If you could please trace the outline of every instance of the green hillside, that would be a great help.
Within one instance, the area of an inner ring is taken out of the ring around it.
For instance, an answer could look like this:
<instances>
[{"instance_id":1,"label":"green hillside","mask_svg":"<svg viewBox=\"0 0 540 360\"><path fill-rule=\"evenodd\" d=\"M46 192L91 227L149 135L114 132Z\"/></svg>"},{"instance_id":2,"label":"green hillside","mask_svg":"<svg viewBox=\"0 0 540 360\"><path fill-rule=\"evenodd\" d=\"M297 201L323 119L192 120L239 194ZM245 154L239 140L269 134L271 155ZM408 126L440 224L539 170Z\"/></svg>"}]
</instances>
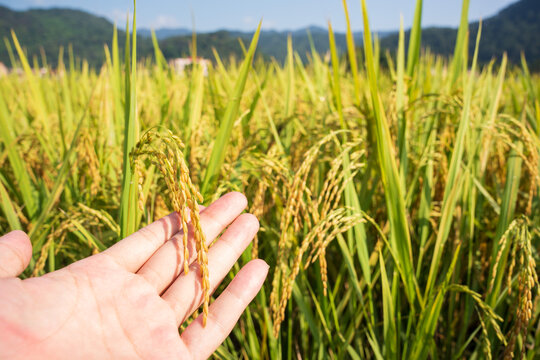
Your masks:
<instances>
[{"instance_id":1,"label":"green hillside","mask_svg":"<svg viewBox=\"0 0 540 360\"><path fill-rule=\"evenodd\" d=\"M531 62L540 62L540 1L536 0L522 0L502 10L498 15L485 20L482 31L482 44L479 55L482 60L487 61L493 56L500 57L504 51L508 53L509 58L513 61L519 61L520 53L523 51ZM478 27L478 23L474 23L471 27L472 33L476 33Z\"/></svg>"},{"instance_id":2,"label":"green hillside","mask_svg":"<svg viewBox=\"0 0 540 360\"><path fill-rule=\"evenodd\" d=\"M287 31L265 31L261 32L258 48L258 55L267 58L274 58L281 62L286 58L287 50L287 39L290 34L294 49L303 59L311 50L310 36L314 47L319 53L324 53L329 49L328 40L328 35L326 29L315 27L311 27L291 32ZM226 59L231 55L236 55L241 54L240 40L248 44L253 34L249 32L242 32L222 30L214 33L198 34L197 39L198 54L204 57L208 57L213 58L212 47L215 47L222 58ZM188 45L191 40L191 35L187 36L179 36L169 37L160 41L160 46L166 57L174 57L183 56L189 53L189 49ZM337 47L344 50L346 46L345 34L335 34ZM361 34L356 37L359 44Z\"/></svg>"},{"instance_id":3,"label":"green hillside","mask_svg":"<svg viewBox=\"0 0 540 360\"><path fill-rule=\"evenodd\" d=\"M36 9L25 11L13 11L5 7L0 7L0 37L11 39L10 30L14 30L30 58L36 56L41 59L41 48L45 52L48 62L54 66L57 61L59 46L66 47L71 44L75 57L87 59L91 66L100 66L104 60L103 44L110 44L114 25L106 19L82 11L69 9ZM494 16L484 20L479 59L484 63L494 57L500 58L503 52L507 52L512 63L519 62L520 53L524 51L531 66L540 69L540 0L522 0L504 9ZM282 61L286 57L287 37L291 34L294 48L303 58L312 49L309 35L316 50L324 54L328 49L328 37L326 29L318 27L312 27L294 31L262 31L257 55ZM242 50L237 39L248 42L253 33L222 30L217 32L198 34L197 39L198 55L213 59L212 48L216 48L222 58L227 59L232 55L242 57ZM422 44L436 54L449 55L453 52L457 30L450 28L425 28L422 34ZM190 54L191 35L186 35L170 37L160 34L160 46L166 58L185 56ZM143 36L139 36L138 45L138 52L141 57L152 56L153 52L151 41L148 36L148 31L143 29ZM381 47L393 50L397 49L397 33L380 33ZM0 61L10 65L10 61L5 44L0 43ZM336 44L338 49L346 50L345 34L336 33ZM476 34L478 22L470 24L471 34ZM125 32L119 31L119 36L121 47L125 36ZM357 45L362 45L361 33L356 33ZM174 29L168 29L169 33L175 33ZM474 42L470 41L471 50Z\"/></svg>"},{"instance_id":4,"label":"green hillside","mask_svg":"<svg viewBox=\"0 0 540 360\"><path fill-rule=\"evenodd\" d=\"M226 60L231 56L234 56L238 58L242 58L242 50L237 38L226 31L219 31L217 32L197 35L197 56L214 59L212 48L214 47L221 57ZM164 55L168 59L173 58L190 56L190 45L192 41L192 35L187 36L180 36L167 38L163 40L160 40L160 48Z\"/></svg>"},{"instance_id":5,"label":"green hillside","mask_svg":"<svg viewBox=\"0 0 540 360\"><path fill-rule=\"evenodd\" d=\"M71 44L74 54L78 57L87 59L90 64L95 65L103 63L104 59L104 44L110 44L114 26L107 20L82 11L69 9L34 9L26 11L13 11L5 7L0 7L0 37L11 39L10 30L14 30L21 44L25 49L30 58L37 56L41 57L40 49L43 49L49 62L56 64L60 45L66 47ZM6 49L3 43L0 47L0 61L10 65L10 60ZM121 33L119 37L123 40L125 34Z\"/></svg>"},{"instance_id":6,"label":"green hillside","mask_svg":"<svg viewBox=\"0 0 540 360\"><path fill-rule=\"evenodd\" d=\"M507 7L494 16L483 20L481 41L479 51L479 61L487 62L494 58L500 58L505 51L510 61L516 63L520 61L520 52L524 52L528 61L538 69L540 68L540 0L522 0ZM458 29L446 28L427 28L422 30L422 46L429 49L436 54L449 55L453 53ZM390 49L397 49L398 39L397 33L384 38L381 42L382 47ZM478 30L479 22L470 23L470 33L474 38ZM469 41L469 49L472 54L474 50L474 41ZM408 38L408 31L405 38Z\"/></svg>"}]
</instances>

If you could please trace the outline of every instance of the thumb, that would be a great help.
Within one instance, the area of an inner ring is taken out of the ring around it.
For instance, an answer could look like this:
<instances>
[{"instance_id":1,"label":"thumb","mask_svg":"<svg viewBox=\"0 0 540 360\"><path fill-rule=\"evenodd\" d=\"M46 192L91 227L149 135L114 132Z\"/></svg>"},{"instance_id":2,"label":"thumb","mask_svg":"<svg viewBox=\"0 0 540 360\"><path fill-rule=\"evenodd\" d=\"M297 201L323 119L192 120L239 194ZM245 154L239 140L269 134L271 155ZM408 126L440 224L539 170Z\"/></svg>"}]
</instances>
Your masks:
<instances>
[{"instance_id":1,"label":"thumb","mask_svg":"<svg viewBox=\"0 0 540 360\"><path fill-rule=\"evenodd\" d=\"M15 230L1 237L0 238L0 278L13 277L20 275L28 265L32 255L32 246L29 237L23 231Z\"/></svg>"}]
</instances>

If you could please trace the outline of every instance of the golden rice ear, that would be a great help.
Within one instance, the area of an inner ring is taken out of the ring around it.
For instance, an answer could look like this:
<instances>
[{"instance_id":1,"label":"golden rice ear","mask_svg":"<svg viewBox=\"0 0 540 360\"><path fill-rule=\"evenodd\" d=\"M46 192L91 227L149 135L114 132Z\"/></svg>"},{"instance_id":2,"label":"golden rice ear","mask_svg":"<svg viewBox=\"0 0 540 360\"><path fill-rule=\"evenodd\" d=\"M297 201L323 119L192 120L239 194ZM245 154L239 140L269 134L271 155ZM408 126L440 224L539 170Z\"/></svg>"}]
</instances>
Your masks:
<instances>
[{"instance_id":1,"label":"golden rice ear","mask_svg":"<svg viewBox=\"0 0 540 360\"><path fill-rule=\"evenodd\" d=\"M203 306L203 324L206 324L210 295L210 289L206 239L201 227L198 204L203 201L202 196L191 180L189 170L182 150L184 146L180 138L168 130L163 133L158 132L157 128L152 128L143 135L130 154L132 166L137 166L139 170L146 160L155 165L161 174L170 193L173 210L179 214L183 233L182 239L184 251L184 273L189 273L189 261L190 255L188 247L188 237L189 231L188 218L192 225L192 231L197 253L197 260L201 269L201 280L204 297Z\"/></svg>"},{"instance_id":2,"label":"golden rice ear","mask_svg":"<svg viewBox=\"0 0 540 360\"><path fill-rule=\"evenodd\" d=\"M343 158L339 156L329 161L330 165L330 170L318 194L317 198L313 199L312 185L309 180L316 161L320 161L325 151L324 146L335 138L335 132L323 137L308 150L297 170L284 185L287 199L281 216L280 229L281 234L270 300L273 319L273 333L276 338L279 334L280 326L284 319L287 305L291 297L294 284L301 269L307 269L309 265L318 260L320 264L320 272L324 296L328 294L328 268L326 260L326 250L328 246L338 235L347 231L364 220L362 215L340 205L341 194L347 183L351 181L353 175L345 175ZM363 163L358 159L364 154L351 151L354 146L347 144L342 151L352 154L359 164ZM352 174L356 172L361 165L347 167ZM298 225L301 220L304 226Z\"/></svg>"},{"instance_id":3,"label":"golden rice ear","mask_svg":"<svg viewBox=\"0 0 540 360\"><path fill-rule=\"evenodd\" d=\"M507 279L506 284L508 291L508 295L513 295L514 298L513 305L515 315L514 320L510 329L506 335L508 342L504 352L504 359L513 359L516 342L519 336L525 338L531 320L534 307L532 299L535 293L538 293L538 276L536 270L536 263L534 258L532 242L532 236L529 230L529 224L528 220L525 216L521 216L512 222L499 241L499 249L494 265L490 283L488 293L492 292L497 272L506 270L499 268L503 249L509 249L508 255L510 262L507 268ZM517 277L517 293L514 295L512 291L512 278Z\"/></svg>"}]
</instances>

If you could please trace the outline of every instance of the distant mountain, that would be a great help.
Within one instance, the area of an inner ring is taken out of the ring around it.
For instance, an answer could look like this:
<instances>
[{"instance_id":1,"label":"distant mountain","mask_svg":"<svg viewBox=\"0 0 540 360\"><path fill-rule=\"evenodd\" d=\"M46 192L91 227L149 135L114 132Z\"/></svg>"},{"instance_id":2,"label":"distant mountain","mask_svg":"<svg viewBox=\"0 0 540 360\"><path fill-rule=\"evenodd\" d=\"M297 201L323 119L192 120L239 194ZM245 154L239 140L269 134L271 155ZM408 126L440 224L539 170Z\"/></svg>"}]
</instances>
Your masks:
<instances>
[{"instance_id":1,"label":"distant mountain","mask_svg":"<svg viewBox=\"0 0 540 360\"><path fill-rule=\"evenodd\" d=\"M64 46L64 59L67 63L68 46L72 46L74 55L79 58L86 59L91 66L101 66L105 60L103 46L111 44L113 24L105 18L93 15L79 10L58 8L46 9L33 9L25 11L16 11L0 6L0 37L11 40L11 29L14 30L30 61L35 57L42 63L42 49L50 66L57 66L59 48ZM291 35L295 51L304 57L311 49L308 32L317 51L325 53L328 49L328 37L326 28L311 26L301 29L285 31L262 30L257 55L269 58L274 58L280 61L285 59L287 51L287 36ZM243 53L238 39L248 44L254 33L230 30L222 30L214 32L197 34L197 48L199 56L214 58L212 48L215 48L223 59L227 59L231 56L241 57ZM156 34L162 51L167 58L172 58L190 55L191 30L184 28L156 30ZM140 57L152 56L151 29L138 29L138 53ZM11 62L4 43L0 41L0 61L10 66ZM346 49L345 34L335 33L336 44L339 49ZM122 48L126 32L119 30L118 34L120 47ZM362 33L355 33L355 38L360 41Z\"/></svg>"},{"instance_id":2,"label":"distant mountain","mask_svg":"<svg viewBox=\"0 0 540 360\"><path fill-rule=\"evenodd\" d=\"M293 48L304 60L307 53L311 52L310 35L315 49L322 54L329 50L328 29L318 26L312 25L304 28L293 30L262 30L258 46L258 53L268 58L274 58L279 61L283 61L287 53L287 39L290 34L293 44ZM212 57L211 46L214 46L220 55L225 58L236 53L240 54L241 48L238 42L238 38L247 45L251 39L254 33L245 31L223 29L215 32L203 32L197 34L199 52L200 56L208 56ZM189 52L188 44L191 39L191 31L183 28L176 29L165 29L156 31L156 37L160 40L160 46L164 52L165 56L174 57L185 55ZM346 49L346 37L344 33L335 32L336 47L342 51ZM354 32L353 35L357 44L362 42L363 32ZM377 32L380 39L395 33L394 31ZM151 37L151 30L143 30L138 32L145 36ZM218 39L218 42L211 42Z\"/></svg>"},{"instance_id":3,"label":"distant mountain","mask_svg":"<svg viewBox=\"0 0 540 360\"><path fill-rule=\"evenodd\" d=\"M516 63L520 62L520 53L524 52L529 63L540 69L540 0L521 0L503 9L496 15L486 19L482 23L482 30L479 51L479 61L487 62L494 58L500 59L505 51L510 61ZM422 30L422 46L429 49L436 54L449 55L453 53L458 29L450 28L441 28L431 27ZM479 26L479 22L474 22L469 25L469 48L471 55L474 50L476 36ZM381 40L381 47L392 49L397 49L398 35L396 33ZM408 31L405 38L408 38Z\"/></svg>"},{"instance_id":4,"label":"distant mountain","mask_svg":"<svg viewBox=\"0 0 540 360\"><path fill-rule=\"evenodd\" d=\"M197 34L197 56L212 59L214 59L212 48L215 48L222 59L226 60L231 56L238 58L242 57L243 52L236 36L231 36L229 32L225 31L217 31L219 32ZM159 47L166 59L181 57L190 57L190 45L192 41L192 35L184 36L172 37L159 41Z\"/></svg>"},{"instance_id":5,"label":"distant mountain","mask_svg":"<svg viewBox=\"0 0 540 360\"><path fill-rule=\"evenodd\" d=\"M104 44L111 44L113 29L113 24L105 18L96 16L82 11L62 8L40 9L33 9L26 11L14 11L0 5L0 38L11 39L11 29L13 29L21 45L25 50L31 63L33 57L37 56L41 62L41 50L42 48L49 63L55 65L58 59L59 47L63 45L65 61L67 62L68 46L72 46L75 56L86 59L92 65L97 66L103 64L105 60ZM0 46L0 61L12 65L3 42ZM148 52L151 46L150 42L141 41L140 46L141 50ZM123 47L125 32L119 31L119 42Z\"/></svg>"},{"instance_id":6,"label":"distant mountain","mask_svg":"<svg viewBox=\"0 0 540 360\"><path fill-rule=\"evenodd\" d=\"M54 66L57 61L59 47L63 45L67 54L67 45L71 44L76 57L87 59L91 66L101 66L104 62L104 44L110 45L113 31L113 24L107 19L78 10L57 8L51 9L33 9L26 11L14 11L0 5L0 37L11 39L10 29L14 30L30 59L34 57L41 61L41 48L45 52L48 62ZM507 52L511 61L519 62L520 51L524 51L530 64L537 64L540 71L540 0L521 0L502 10L496 15L485 20L483 26L479 57L483 63L494 57L500 58L503 52ZM311 52L311 43L319 53L325 53L328 49L328 33L326 28L311 26L302 29L286 31L262 30L258 47L258 55L283 61L287 53L287 37L291 36L294 50L303 58ZM231 56L242 57L243 53L239 40L248 45L253 33L233 30L222 30L214 32L197 34L197 55L213 59L212 48L215 48L223 59L227 59ZM160 47L166 58L190 56L191 30L183 28L178 29L160 29L156 31ZM448 55L453 53L457 30L452 28L424 28L422 34L422 45L437 54ZM150 38L150 30L140 29L138 33L138 54L142 57L153 56L153 48ZM397 49L398 33L385 31L378 34L381 41L381 47L393 50ZM345 51L346 47L345 33L335 33L336 46L341 51ZM11 65L4 43L0 41L0 61ZM472 50L478 26L476 22L470 24L471 41L469 43ZM362 45L362 33L358 32L353 34L357 45ZM125 35L124 31L119 31L119 43L122 48Z\"/></svg>"},{"instance_id":7,"label":"distant mountain","mask_svg":"<svg viewBox=\"0 0 540 360\"><path fill-rule=\"evenodd\" d=\"M503 53L507 52L510 62L519 63L520 59L520 52L524 52L528 61L536 70L540 72L540 0L522 0L508 6L495 15L484 20L482 26L482 34L479 51L479 60L484 63L489 61L493 58L501 58ZM324 54L328 49L328 36L327 29L315 26L310 26L299 30L283 31L262 31L258 47L258 52L268 57L273 57L280 61L286 57L287 37L291 34L294 50L302 56L310 51L309 32L316 50ZM428 48L434 53L447 56L453 54L457 32L457 28L446 28L431 27L422 29L422 48ZM223 30L212 36L208 33L197 42L199 47L214 38L218 38L227 44L215 43L216 48L223 48L230 45L235 49L234 53L238 53L240 47L226 37L239 38L246 43L251 39L253 32L229 31ZM186 42L188 37L169 37L159 43L168 47L170 56L175 56L181 47L184 53L188 53ZM393 50L397 49L398 41L398 35L396 31L384 31L378 33L382 48ZM470 39L469 43L470 53L474 52L475 38L478 28L478 22L469 23ZM346 49L346 41L344 33L335 33L336 45L342 51ZM355 32L354 37L357 45L362 45L362 32ZM212 56L202 51L200 55ZM410 32L406 32L406 40Z\"/></svg>"},{"instance_id":8,"label":"distant mountain","mask_svg":"<svg viewBox=\"0 0 540 360\"><path fill-rule=\"evenodd\" d=\"M322 54L326 53L329 49L328 30L320 27L311 26L306 28L290 31L277 31L273 30L267 31L262 31L259 40L258 48L261 53L269 57L272 57L281 62L287 57L287 40L289 36L291 37L293 48L303 59L307 54L311 52L311 43L316 51ZM341 50L346 50L346 36L342 33L334 33L336 43L336 47ZM246 42L250 40L253 34L251 33L244 33L241 37ZM355 33L354 36L357 44L361 41L362 33Z\"/></svg>"},{"instance_id":9,"label":"distant mountain","mask_svg":"<svg viewBox=\"0 0 540 360\"><path fill-rule=\"evenodd\" d=\"M260 36L258 47L258 54L268 58L273 58L281 62L286 58L287 52L287 40L290 34L294 50L305 60L307 54L311 52L311 42L318 53L326 53L329 49L328 30L324 28L315 26L310 26L301 29L293 30L262 30ZM212 53L205 50L211 51L211 46L215 46L221 56L223 52L218 49L225 49L227 55L221 57L227 57L233 53L241 53L241 48L238 43L239 39L248 45L254 33L250 32L223 30L212 33L203 33L197 35L198 55L213 57ZM185 36L178 36L166 38L160 41L160 47L168 49L163 54L173 57L187 53L187 44L191 39L191 35ZM344 51L346 48L346 35L343 33L335 33L334 35L338 51ZM352 34L357 44L361 44L363 32L356 32ZM377 33L380 39L393 34L394 32L385 31ZM219 39L221 42L207 43L213 39Z\"/></svg>"},{"instance_id":10,"label":"distant mountain","mask_svg":"<svg viewBox=\"0 0 540 360\"><path fill-rule=\"evenodd\" d=\"M532 62L540 62L540 1L536 0L523 0L509 6L501 11L495 16L485 20L482 25L481 43L479 51L479 58L483 61L487 61L493 57L501 57L503 52L507 52L510 60L515 62L519 61L520 53L525 52L527 58ZM478 28L478 22L471 25L471 34L476 35Z\"/></svg>"}]
</instances>

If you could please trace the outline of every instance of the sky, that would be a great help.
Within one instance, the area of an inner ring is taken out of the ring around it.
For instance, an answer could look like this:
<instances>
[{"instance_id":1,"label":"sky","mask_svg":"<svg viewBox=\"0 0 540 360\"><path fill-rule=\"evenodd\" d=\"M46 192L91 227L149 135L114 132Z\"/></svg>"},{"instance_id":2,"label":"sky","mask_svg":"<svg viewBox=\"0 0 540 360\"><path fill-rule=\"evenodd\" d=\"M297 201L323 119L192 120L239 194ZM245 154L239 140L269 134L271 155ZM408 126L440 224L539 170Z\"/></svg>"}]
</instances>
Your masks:
<instances>
[{"instance_id":1,"label":"sky","mask_svg":"<svg viewBox=\"0 0 540 360\"><path fill-rule=\"evenodd\" d=\"M341 0L138 0L137 5L137 21L138 27L158 29L166 27L171 28L182 27L192 29L194 24L197 32L205 32L222 29L253 31L262 18L264 29L293 30L312 25L326 27L330 20L335 31L344 31L346 27ZM107 18L121 26L125 23L127 14L133 12L133 0L1 0L0 4L17 10L32 8L66 7L84 10ZM367 0L370 25L373 30L394 30L398 28L402 14L406 29L412 25L416 0ZM443 26L458 27L462 0L424 0L422 26ZM489 17L516 0L470 0L469 19L476 20ZM363 25L362 20L360 0L348 0L352 30L361 30Z\"/></svg>"}]
</instances>

